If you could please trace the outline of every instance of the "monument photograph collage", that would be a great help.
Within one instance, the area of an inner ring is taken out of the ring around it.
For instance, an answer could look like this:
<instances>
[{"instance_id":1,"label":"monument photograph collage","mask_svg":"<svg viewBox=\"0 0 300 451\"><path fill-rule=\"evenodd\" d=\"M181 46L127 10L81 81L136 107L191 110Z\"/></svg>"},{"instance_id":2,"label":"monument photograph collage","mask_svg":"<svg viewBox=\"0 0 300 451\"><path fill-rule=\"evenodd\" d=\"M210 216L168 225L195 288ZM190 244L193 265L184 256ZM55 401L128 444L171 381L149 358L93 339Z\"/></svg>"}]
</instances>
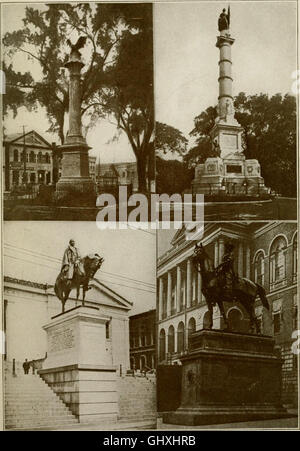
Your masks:
<instances>
[{"instance_id":1,"label":"monument photograph collage","mask_svg":"<svg viewBox=\"0 0 300 451\"><path fill-rule=\"evenodd\" d=\"M298 1L162 1L76 2L52 1L46 2L1 2L2 196L2 228L1 429L7 431L112 431L169 431L188 434L199 430L299 430L299 356L300 350L298 236L299 187L298 120L299 71L298 66Z\"/></svg>"}]
</instances>

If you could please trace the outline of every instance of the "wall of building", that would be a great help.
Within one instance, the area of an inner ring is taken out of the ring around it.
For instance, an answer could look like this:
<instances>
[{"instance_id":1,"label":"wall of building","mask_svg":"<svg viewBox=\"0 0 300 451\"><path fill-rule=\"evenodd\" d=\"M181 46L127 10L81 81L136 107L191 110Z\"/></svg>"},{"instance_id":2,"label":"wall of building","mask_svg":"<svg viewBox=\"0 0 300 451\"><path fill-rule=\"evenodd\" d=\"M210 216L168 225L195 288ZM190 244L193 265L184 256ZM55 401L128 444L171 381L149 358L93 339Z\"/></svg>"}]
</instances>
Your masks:
<instances>
[{"instance_id":1,"label":"wall of building","mask_svg":"<svg viewBox=\"0 0 300 451\"><path fill-rule=\"evenodd\" d=\"M44 358L47 350L47 341L46 333L43 329L44 325L49 322L52 317L61 312L61 304L54 294L52 288L43 289L42 286L27 286L17 283L6 282L4 288L4 297L6 308L5 320L6 324L6 358L10 361L14 358L18 361L23 362L26 357L29 360ZM125 371L130 368L129 353L129 340L128 311L102 304L101 305L101 296L98 301L101 306L101 313L111 317L109 328L109 335L106 341L106 350L109 356L107 363L121 367ZM69 299L67 305L68 310L80 304L73 299Z\"/></svg>"},{"instance_id":2,"label":"wall of building","mask_svg":"<svg viewBox=\"0 0 300 451\"><path fill-rule=\"evenodd\" d=\"M130 361L131 369L135 369L142 370L147 367L150 369L156 369L156 310L152 310L147 312L135 315L130 317Z\"/></svg>"}]
</instances>

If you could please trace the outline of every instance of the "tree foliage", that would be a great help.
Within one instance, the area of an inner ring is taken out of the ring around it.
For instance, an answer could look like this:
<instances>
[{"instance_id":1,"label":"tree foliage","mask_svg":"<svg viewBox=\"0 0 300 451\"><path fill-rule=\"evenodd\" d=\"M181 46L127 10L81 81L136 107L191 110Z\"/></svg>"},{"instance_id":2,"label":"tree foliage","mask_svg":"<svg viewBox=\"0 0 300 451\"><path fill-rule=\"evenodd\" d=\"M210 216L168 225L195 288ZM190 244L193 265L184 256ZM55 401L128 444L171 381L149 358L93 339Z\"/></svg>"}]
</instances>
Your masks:
<instances>
[{"instance_id":1,"label":"tree foliage","mask_svg":"<svg viewBox=\"0 0 300 451\"><path fill-rule=\"evenodd\" d=\"M160 151L163 154L171 153L175 153L182 156L186 153L188 141L181 131L173 127L166 124L160 122L156 122L155 133L155 145L156 151Z\"/></svg>"},{"instance_id":2,"label":"tree foliage","mask_svg":"<svg viewBox=\"0 0 300 451\"><path fill-rule=\"evenodd\" d=\"M181 194L185 189L190 188L192 179L194 178L194 173L193 169L189 168L186 163L176 160L166 160L158 156L156 158L156 187L157 193L165 193L170 195L176 193Z\"/></svg>"}]
</instances>

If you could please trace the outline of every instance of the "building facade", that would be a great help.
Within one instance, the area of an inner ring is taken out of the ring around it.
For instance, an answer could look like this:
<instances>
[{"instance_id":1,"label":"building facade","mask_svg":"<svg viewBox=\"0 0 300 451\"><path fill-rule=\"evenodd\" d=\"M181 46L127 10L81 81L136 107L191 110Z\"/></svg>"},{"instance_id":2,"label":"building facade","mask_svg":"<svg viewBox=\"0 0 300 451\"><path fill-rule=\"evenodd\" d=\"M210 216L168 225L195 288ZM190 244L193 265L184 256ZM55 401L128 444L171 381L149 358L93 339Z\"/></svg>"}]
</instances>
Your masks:
<instances>
[{"instance_id":1,"label":"building facade","mask_svg":"<svg viewBox=\"0 0 300 451\"><path fill-rule=\"evenodd\" d=\"M148 370L156 368L156 310L155 309L135 315L134 315L129 318L130 344L130 363L131 369L140 370Z\"/></svg>"},{"instance_id":2,"label":"building facade","mask_svg":"<svg viewBox=\"0 0 300 451\"><path fill-rule=\"evenodd\" d=\"M122 163L106 164L101 164L97 166L97 183L99 191L112 191L120 186L120 185L127 186L130 191L136 192L138 189L138 181L137 166L135 162L126 162Z\"/></svg>"},{"instance_id":3,"label":"building facade","mask_svg":"<svg viewBox=\"0 0 300 451\"><path fill-rule=\"evenodd\" d=\"M22 362L26 359L31 360L39 360L44 358L47 351L47 336L42 327L48 323L53 316L61 312L61 304L55 294L52 286L13 278L4 277L4 330L6 338L5 349L6 360L11 361ZM92 279L91 288L86 294L86 305L98 307L104 315L107 315L109 319L106 324L106 353L105 360L107 365L113 365L125 372L130 367L129 354L129 323L128 314L133 304L96 279ZM67 309L70 309L82 303L71 297L67 302Z\"/></svg>"},{"instance_id":4,"label":"building facade","mask_svg":"<svg viewBox=\"0 0 300 451\"><path fill-rule=\"evenodd\" d=\"M259 300L256 301L255 312L260 322L263 334L273 336L283 359L283 387L285 402L295 402L297 397L297 357L292 352L292 345L295 340L292 336L293 332L298 329L297 314L297 224L280 222L262 223L211 223L205 225L202 238L197 241L202 243L216 266L221 262L226 241L234 243L234 267L236 273L258 283L264 287L270 307L269 311L263 308ZM191 259L196 241L186 240L184 229L177 232L172 240L170 249L158 258L158 364L174 363L182 355L188 352L190 333L206 327L208 316L206 302L201 290L201 276L194 268ZM233 331L247 332L249 328L249 321L243 306L238 303L225 303L226 315ZM214 307L214 328L222 328L223 324L218 307Z\"/></svg>"},{"instance_id":5,"label":"building facade","mask_svg":"<svg viewBox=\"0 0 300 451\"><path fill-rule=\"evenodd\" d=\"M96 182L96 161L97 157L95 156L89 156L89 173L91 178Z\"/></svg>"},{"instance_id":6,"label":"building facade","mask_svg":"<svg viewBox=\"0 0 300 451\"><path fill-rule=\"evenodd\" d=\"M33 130L25 134L21 133L5 136L3 144L4 148L4 168L3 187L5 191L10 191L19 186L31 184L29 185L51 184L53 181L53 145L46 141L43 137Z\"/></svg>"}]
</instances>

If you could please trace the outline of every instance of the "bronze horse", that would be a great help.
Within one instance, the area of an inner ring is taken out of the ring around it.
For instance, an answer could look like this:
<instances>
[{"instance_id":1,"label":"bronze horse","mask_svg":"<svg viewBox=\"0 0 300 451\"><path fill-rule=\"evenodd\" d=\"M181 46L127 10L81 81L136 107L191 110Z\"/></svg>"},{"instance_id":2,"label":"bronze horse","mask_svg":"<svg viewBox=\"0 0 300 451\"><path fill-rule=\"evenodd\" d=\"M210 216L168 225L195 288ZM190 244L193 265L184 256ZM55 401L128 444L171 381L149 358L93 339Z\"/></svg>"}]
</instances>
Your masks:
<instances>
[{"instance_id":1,"label":"bronze horse","mask_svg":"<svg viewBox=\"0 0 300 451\"><path fill-rule=\"evenodd\" d=\"M95 273L99 270L104 260L104 259L95 253L93 257L87 256L81 259L80 261L83 267L83 273L80 272L78 265L75 266L73 278L71 280L66 278L63 272L61 271L56 280L54 290L56 295L62 303L62 314L65 310L65 304L69 297L70 293L72 289L76 288L77 292L77 301L79 297L80 287L81 285L83 289L82 305L84 305L86 291L90 288L88 285L90 280L94 277Z\"/></svg>"},{"instance_id":2,"label":"bronze horse","mask_svg":"<svg viewBox=\"0 0 300 451\"><path fill-rule=\"evenodd\" d=\"M259 296L264 307L269 311L269 307L264 288L260 285L246 278L238 278L233 282L232 293L231 297L226 296L224 288L224 283L222 283L222 276L219 272L213 265L202 244L198 245L196 244L194 249L193 262L197 270L201 273L202 279L202 292L205 297L209 314L209 323L208 328L211 329L213 325L213 306L217 304L222 315L226 328L229 329L229 324L225 312L223 303L226 301L228 302L238 301L243 305L249 316L251 332L254 332L254 325L258 334L261 334L260 325L256 317L254 308L256 297Z\"/></svg>"}]
</instances>

